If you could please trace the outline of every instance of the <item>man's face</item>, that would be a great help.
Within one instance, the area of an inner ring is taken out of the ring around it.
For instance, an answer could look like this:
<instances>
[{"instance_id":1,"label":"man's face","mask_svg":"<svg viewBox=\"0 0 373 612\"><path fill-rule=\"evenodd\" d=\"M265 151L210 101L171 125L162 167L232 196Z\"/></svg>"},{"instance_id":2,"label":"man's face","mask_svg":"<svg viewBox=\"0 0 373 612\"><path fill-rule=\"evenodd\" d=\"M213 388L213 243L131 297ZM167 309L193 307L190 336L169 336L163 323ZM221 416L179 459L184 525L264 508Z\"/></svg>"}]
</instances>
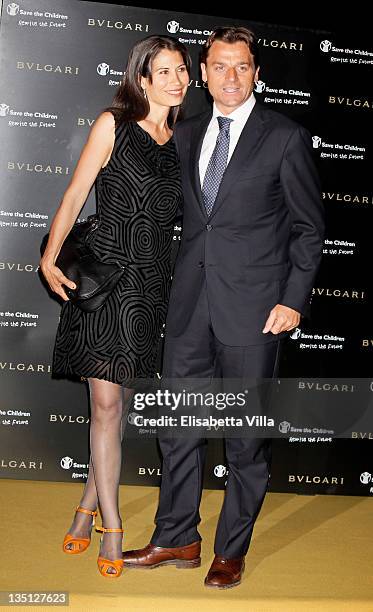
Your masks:
<instances>
[{"instance_id":1,"label":"man's face","mask_svg":"<svg viewBox=\"0 0 373 612\"><path fill-rule=\"evenodd\" d=\"M253 90L255 82L258 78L259 72L259 67L255 69L253 56L245 42L241 41L233 43L228 43L218 40L214 41L209 50L206 64L202 63L201 66L203 80L207 82L208 88L220 112L225 115L229 114L244 103L249 97Z\"/></svg>"}]
</instances>

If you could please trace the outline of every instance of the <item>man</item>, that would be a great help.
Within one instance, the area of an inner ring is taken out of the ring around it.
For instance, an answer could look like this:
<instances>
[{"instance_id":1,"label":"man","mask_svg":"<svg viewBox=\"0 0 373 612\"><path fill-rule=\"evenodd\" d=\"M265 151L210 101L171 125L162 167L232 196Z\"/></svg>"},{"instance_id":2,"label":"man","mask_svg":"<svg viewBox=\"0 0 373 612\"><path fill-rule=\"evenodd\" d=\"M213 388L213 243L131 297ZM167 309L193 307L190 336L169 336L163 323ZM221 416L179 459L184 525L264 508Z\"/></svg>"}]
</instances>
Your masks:
<instances>
[{"instance_id":1,"label":"man","mask_svg":"<svg viewBox=\"0 0 373 612\"><path fill-rule=\"evenodd\" d=\"M312 159L312 149L308 132L291 120L256 103L252 92L259 73L257 42L252 32L243 27L225 27L214 30L205 46L201 62L202 75L214 100L213 111L177 124L175 136L181 162L184 202L183 236L175 268L166 327L164 374L165 378L272 378L276 371L280 339L298 325L301 315L307 312L314 279L321 258L323 239L323 213L318 179ZM155 531L149 545L142 550L124 552L124 566L150 568L172 563L180 567L197 567L200 563L200 536L197 530L206 444L205 439L160 439L163 461L161 491ZM225 448L229 471L224 501L216 531L214 560L205 580L206 587L227 588L239 585L255 521L266 493L269 475L270 447L268 440L248 438L225 438Z\"/></svg>"}]
</instances>

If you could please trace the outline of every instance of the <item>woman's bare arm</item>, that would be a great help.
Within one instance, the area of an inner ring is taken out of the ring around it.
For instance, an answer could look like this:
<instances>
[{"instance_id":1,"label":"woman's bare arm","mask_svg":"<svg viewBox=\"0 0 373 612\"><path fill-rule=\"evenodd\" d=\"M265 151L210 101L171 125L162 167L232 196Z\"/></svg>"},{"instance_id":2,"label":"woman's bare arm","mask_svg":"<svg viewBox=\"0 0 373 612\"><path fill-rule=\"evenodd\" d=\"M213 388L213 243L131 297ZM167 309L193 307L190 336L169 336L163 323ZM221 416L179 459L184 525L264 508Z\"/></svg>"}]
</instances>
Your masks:
<instances>
[{"instance_id":1,"label":"woman's bare arm","mask_svg":"<svg viewBox=\"0 0 373 612\"><path fill-rule=\"evenodd\" d=\"M65 277L61 270L54 264L66 237L70 231L80 212L101 167L105 165L110 158L114 144L115 132L115 124L113 115L109 112L104 112L97 118L92 127L87 141L82 151L69 185L58 208L51 224L47 246L40 263L40 267L51 289L65 300L69 300L62 286L63 284L72 289L76 288L74 283Z\"/></svg>"}]
</instances>

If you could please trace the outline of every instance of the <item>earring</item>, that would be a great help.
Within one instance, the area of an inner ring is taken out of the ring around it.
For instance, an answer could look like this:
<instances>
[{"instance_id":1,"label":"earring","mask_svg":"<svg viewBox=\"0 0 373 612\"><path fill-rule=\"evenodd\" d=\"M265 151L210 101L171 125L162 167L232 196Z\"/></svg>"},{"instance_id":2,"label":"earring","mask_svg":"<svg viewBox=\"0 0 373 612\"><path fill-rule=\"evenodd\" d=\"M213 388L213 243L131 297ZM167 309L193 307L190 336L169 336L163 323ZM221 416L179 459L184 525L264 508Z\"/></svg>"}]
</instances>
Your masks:
<instances>
[{"instance_id":1,"label":"earring","mask_svg":"<svg viewBox=\"0 0 373 612\"><path fill-rule=\"evenodd\" d=\"M144 98L147 99L146 89L143 89Z\"/></svg>"}]
</instances>

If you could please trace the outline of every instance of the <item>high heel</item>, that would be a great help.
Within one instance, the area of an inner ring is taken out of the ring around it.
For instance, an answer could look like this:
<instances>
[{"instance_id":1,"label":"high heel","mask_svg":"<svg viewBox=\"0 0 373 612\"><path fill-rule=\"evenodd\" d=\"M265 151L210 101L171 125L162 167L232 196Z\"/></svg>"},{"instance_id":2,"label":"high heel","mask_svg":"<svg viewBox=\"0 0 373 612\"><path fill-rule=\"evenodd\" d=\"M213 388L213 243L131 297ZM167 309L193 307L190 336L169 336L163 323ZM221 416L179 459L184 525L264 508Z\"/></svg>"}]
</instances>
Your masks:
<instances>
[{"instance_id":1,"label":"high heel","mask_svg":"<svg viewBox=\"0 0 373 612\"><path fill-rule=\"evenodd\" d=\"M112 560L99 556L97 560L98 569L102 576L109 578L118 578L121 576L123 569L123 558ZM105 533L123 533L123 529L117 528L113 528L113 529L101 527L96 527L96 531L100 532L102 533L101 542L104 534ZM107 571L111 568L115 570L115 573Z\"/></svg>"},{"instance_id":2,"label":"high heel","mask_svg":"<svg viewBox=\"0 0 373 612\"><path fill-rule=\"evenodd\" d=\"M87 549L91 542L91 538L82 538L76 537L69 533L67 533L64 539L62 547L64 552L68 554L79 554L83 552ZM76 512L80 512L92 516L92 528L95 524L95 519L97 515L97 511L88 510L79 506L76 508ZM66 545L72 545L72 548L67 548Z\"/></svg>"}]
</instances>

